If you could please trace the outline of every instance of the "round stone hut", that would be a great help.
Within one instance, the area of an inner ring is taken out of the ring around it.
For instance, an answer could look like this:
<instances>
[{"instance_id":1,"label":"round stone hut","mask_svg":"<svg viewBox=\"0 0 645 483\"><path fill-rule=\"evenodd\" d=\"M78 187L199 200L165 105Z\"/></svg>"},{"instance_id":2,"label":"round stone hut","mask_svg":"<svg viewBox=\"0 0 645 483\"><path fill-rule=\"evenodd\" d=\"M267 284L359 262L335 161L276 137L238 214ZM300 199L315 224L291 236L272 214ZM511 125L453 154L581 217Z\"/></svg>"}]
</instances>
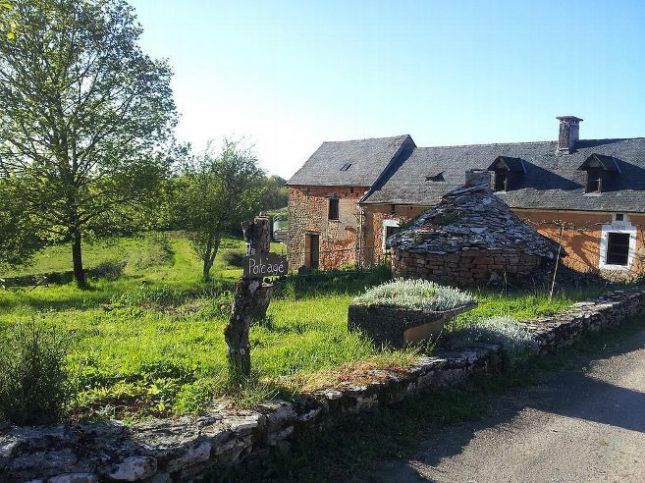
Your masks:
<instances>
[{"instance_id":1,"label":"round stone hut","mask_svg":"<svg viewBox=\"0 0 645 483\"><path fill-rule=\"evenodd\" d=\"M558 255L558 244L542 236L532 227L523 222L490 188L490 173L477 171L466 172L466 185L447 193L438 205L420 215L408 226L387 239L392 248L392 265L395 276L406 278L421 278L449 285L468 287L508 283L515 286L529 286L534 283L534 276L545 273L545 269L553 264Z\"/></svg>"}]
</instances>

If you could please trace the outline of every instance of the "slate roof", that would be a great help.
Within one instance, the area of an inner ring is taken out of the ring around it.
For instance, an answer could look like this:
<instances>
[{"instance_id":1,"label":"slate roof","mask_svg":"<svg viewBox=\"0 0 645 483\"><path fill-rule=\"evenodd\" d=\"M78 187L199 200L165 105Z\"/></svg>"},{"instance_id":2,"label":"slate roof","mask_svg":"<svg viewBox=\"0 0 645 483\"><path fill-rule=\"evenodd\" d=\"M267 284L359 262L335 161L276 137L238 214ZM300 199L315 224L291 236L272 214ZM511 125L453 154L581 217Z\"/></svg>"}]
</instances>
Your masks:
<instances>
[{"instance_id":1,"label":"slate roof","mask_svg":"<svg viewBox=\"0 0 645 483\"><path fill-rule=\"evenodd\" d=\"M410 135L401 135L401 136L333 142L324 142L287 183L290 185L337 186L354 186L369 187L373 185L386 170L393 160L405 146L415 147ZM341 171L341 167L351 164L349 168Z\"/></svg>"},{"instance_id":2,"label":"slate roof","mask_svg":"<svg viewBox=\"0 0 645 483\"><path fill-rule=\"evenodd\" d=\"M390 168L388 176L378 182L362 202L367 203L416 204L431 206L440 202L443 195L464 184L465 171L469 169L487 169L500 156L521 159L527 173L517 176L508 192L497 194L510 206L516 208L557 209L575 210L645 212L645 137L628 139L580 140L572 154L556 155L556 141L432 147L415 148L407 158L400 159ZM608 174L603 183L603 192L599 194L585 194L586 173L578 169L593 153L613 157L621 172ZM425 178L437 172L443 172L444 181L433 181Z\"/></svg>"}]
</instances>

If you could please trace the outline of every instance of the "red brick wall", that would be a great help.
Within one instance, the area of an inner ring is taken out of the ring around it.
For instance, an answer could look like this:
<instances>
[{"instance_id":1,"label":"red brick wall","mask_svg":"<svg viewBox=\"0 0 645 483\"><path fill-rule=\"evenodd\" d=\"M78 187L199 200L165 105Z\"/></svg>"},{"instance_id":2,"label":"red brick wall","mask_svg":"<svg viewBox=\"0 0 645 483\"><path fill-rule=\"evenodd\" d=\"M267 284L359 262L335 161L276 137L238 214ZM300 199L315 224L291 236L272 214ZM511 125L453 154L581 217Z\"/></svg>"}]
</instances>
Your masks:
<instances>
[{"instance_id":1,"label":"red brick wall","mask_svg":"<svg viewBox=\"0 0 645 483\"><path fill-rule=\"evenodd\" d=\"M305 245L306 235L311 233L318 234L320 238L320 269L328 269L338 267L344 264L356 262L357 242L359 221L358 199L365 194L367 187L321 187L289 186L289 225L288 250L289 266L294 270L306 264L306 249ZM328 220L329 197L339 197L339 220Z\"/></svg>"}]
</instances>

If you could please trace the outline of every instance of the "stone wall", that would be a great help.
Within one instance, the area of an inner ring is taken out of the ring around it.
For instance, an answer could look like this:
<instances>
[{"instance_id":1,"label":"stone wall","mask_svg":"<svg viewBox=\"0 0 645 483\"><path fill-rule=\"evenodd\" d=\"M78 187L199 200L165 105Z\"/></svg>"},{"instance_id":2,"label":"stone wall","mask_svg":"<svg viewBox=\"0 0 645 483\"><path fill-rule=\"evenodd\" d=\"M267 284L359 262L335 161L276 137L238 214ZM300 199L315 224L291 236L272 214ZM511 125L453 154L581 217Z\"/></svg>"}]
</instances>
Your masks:
<instances>
[{"instance_id":1,"label":"stone wall","mask_svg":"<svg viewBox=\"0 0 645 483\"><path fill-rule=\"evenodd\" d=\"M420 357L414 364L397 370L373 369L355 375L337 386L298 397L294 402L274 401L265 403L254 410L239 411L221 410L205 416L150 421L126 426L117 422L98 424L80 424L42 428L17 427L0 423L0 482L92 483L100 481L185 482L207 471L215 471L223 465L233 465L251 456L261 458L273 447L286 446L297 428L308 430L319 429L351 415L402 400L417 393L457 383L474 374L488 373L502 368L499 346L482 345L457 353L441 352L431 357ZM645 287L635 287L629 290L617 291L593 301L580 303L563 313L534 320L528 326L537 338L543 353L570 343L581 334L615 324L645 311Z\"/></svg>"},{"instance_id":2,"label":"stone wall","mask_svg":"<svg viewBox=\"0 0 645 483\"><path fill-rule=\"evenodd\" d=\"M393 250L392 266L395 276L414 279L419 278L430 280L441 284L464 287L485 285L490 282L503 282L505 277L508 282L512 283L534 273L542 265L542 258L537 256L513 250L481 250L470 248L465 248L460 252L439 254L425 253L417 253L409 251Z\"/></svg>"}]
</instances>

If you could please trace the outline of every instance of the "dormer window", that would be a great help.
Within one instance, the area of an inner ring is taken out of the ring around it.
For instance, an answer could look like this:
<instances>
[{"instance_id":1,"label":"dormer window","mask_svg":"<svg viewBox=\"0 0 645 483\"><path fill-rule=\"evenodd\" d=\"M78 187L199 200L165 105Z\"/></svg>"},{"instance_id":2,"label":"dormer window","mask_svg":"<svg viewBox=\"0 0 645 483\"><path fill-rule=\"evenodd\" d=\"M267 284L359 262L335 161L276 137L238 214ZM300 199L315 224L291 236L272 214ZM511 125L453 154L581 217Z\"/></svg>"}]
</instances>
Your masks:
<instances>
[{"instance_id":1,"label":"dormer window","mask_svg":"<svg viewBox=\"0 0 645 483\"><path fill-rule=\"evenodd\" d=\"M602 171L598 169L587 170L587 177L586 182L585 193L598 193L598 194L602 192Z\"/></svg>"},{"instance_id":2,"label":"dormer window","mask_svg":"<svg viewBox=\"0 0 645 483\"><path fill-rule=\"evenodd\" d=\"M444 179L443 171L438 171L436 172L432 172L426 175L425 179L427 180L425 181L440 182L445 182L445 177Z\"/></svg>"},{"instance_id":3,"label":"dormer window","mask_svg":"<svg viewBox=\"0 0 645 483\"><path fill-rule=\"evenodd\" d=\"M621 174L621 170L616 159L612 156L595 153L593 153L579 166L578 170L586 171L585 193L590 194L600 194L603 190L603 183L609 177Z\"/></svg>"},{"instance_id":4,"label":"dormer window","mask_svg":"<svg viewBox=\"0 0 645 483\"><path fill-rule=\"evenodd\" d=\"M498 156L495 160L489 167L488 170L494 172L493 183L493 190L496 192L505 192L513 189L516 184L526 172L526 168L523 161L521 159L504 156Z\"/></svg>"}]
</instances>

